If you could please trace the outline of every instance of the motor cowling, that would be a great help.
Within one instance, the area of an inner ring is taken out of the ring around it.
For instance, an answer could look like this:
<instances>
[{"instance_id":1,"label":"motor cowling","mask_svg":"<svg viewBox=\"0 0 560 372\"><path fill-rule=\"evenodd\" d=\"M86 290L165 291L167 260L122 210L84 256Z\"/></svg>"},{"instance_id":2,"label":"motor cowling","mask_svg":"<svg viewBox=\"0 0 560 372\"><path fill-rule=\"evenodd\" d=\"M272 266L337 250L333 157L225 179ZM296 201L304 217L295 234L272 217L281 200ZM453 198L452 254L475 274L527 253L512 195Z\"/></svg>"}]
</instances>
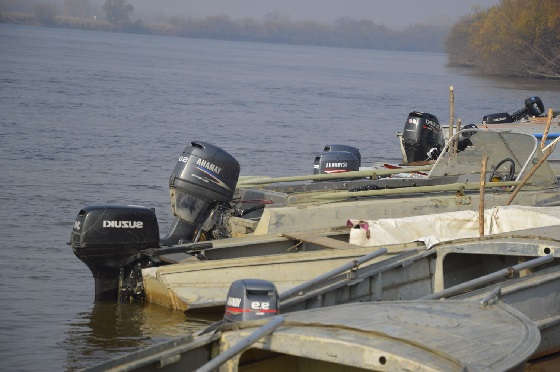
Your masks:
<instances>
[{"instance_id":1,"label":"motor cowling","mask_svg":"<svg viewBox=\"0 0 560 372\"><path fill-rule=\"evenodd\" d=\"M186 147L180 156L169 180L172 213L180 219L174 225L181 232L171 231L164 244L174 244L178 239L186 241L192 240L195 232L203 223L217 203L231 201L237 184L240 170L239 164L233 156L220 148L205 142L194 141Z\"/></svg>"},{"instance_id":2,"label":"motor cowling","mask_svg":"<svg viewBox=\"0 0 560 372\"><path fill-rule=\"evenodd\" d=\"M352 146L340 144L329 144L331 145L326 145L324 146L323 153L332 152L336 152L340 151L352 153L358 160L359 163L361 163L361 154L358 148Z\"/></svg>"},{"instance_id":3,"label":"motor cowling","mask_svg":"<svg viewBox=\"0 0 560 372\"><path fill-rule=\"evenodd\" d=\"M478 128L476 124L472 123L466 125L462 127L460 132L459 132L457 148L458 151L462 151L466 149L467 147L472 146L472 143L470 139L474 133L476 133L477 132L472 130Z\"/></svg>"},{"instance_id":4,"label":"motor cowling","mask_svg":"<svg viewBox=\"0 0 560 372\"><path fill-rule=\"evenodd\" d=\"M428 153L432 153L441 151L445 145L442 131L438 120L436 116L428 113L414 111L408 114L403 133L403 143L407 158L408 163L427 160L429 159Z\"/></svg>"},{"instance_id":5,"label":"motor cowling","mask_svg":"<svg viewBox=\"0 0 560 372\"><path fill-rule=\"evenodd\" d=\"M510 114L506 112L502 113L496 113L483 116L483 123L488 124L513 123L513 120Z\"/></svg>"},{"instance_id":6,"label":"motor cowling","mask_svg":"<svg viewBox=\"0 0 560 372\"><path fill-rule=\"evenodd\" d=\"M114 299L117 295L119 272L120 268L130 263L131 258L135 256L139 251L149 248L159 248L159 230L156 216L153 209L136 206L118 206L102 205L83 208L76 217L71 234L70 243L76 256L88 266L92 272L95 279L95 300Z\"/></svg>"},{"instance_id":7,"label":"motor cowling","mask_svg":"<svg viewBox=\"0 0 560 372\"><path fill-rule=\"evenodd\" d=\"M314 165L314 174L330 174L347 172L352 171L358 171L360 166L360 158L357 157L355 152L341 151L327 151L329 152L324 152L315 158Z\"/></svg>"},{"instance_id":8,"label":"motor cowling","mask_svg":"<svg viewBox=\"0 0 560 372\"><path fill-rule=\"evenodd\" d=\"M224 318L225 322L232 322L259 319L276 315L279 313L279 300L278 293L274 284L266 280L254 279L243 279L232 282L227 297Z\"/></svg>"},{"instance_id":9,"label":"motor cowling","mask_svg":"<svg viewBox=\"0 0 560 372\"><path fill-rule=\"evenodd\" d=\"M512 121L515 122L519 121L528 116L541 116L544 112L544 105L542 101L539 97L533 96L534 97L529 97L525 99L524 103L524 107L515 112L511 114Z\"/></svg>"},{"instance_id":10,"label":"motor cowling","mask_svg":"<svg viewBox=\"0 0 560 372\"><path fill-rule=\"evenodd\" d=\"M361 155L359 149L349 145L334 144L330 145L325 145L321 154L315 157L313 167L313 174L337 173L351 171L358 171L361 164Z\"/></svg>"}]
</instances>

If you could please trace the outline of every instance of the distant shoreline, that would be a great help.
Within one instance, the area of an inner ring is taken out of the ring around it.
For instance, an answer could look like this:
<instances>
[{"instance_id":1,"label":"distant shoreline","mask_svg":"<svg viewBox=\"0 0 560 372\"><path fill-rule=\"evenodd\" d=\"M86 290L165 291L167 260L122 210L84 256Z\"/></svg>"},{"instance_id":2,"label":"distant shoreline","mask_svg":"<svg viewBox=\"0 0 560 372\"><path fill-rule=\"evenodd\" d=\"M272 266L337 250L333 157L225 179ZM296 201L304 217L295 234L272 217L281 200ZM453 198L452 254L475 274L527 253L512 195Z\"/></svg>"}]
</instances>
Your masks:
<instances>
[{"instance_id":1,"label":"distant shoreline","mask_svg":"<svg viewBox=\"0 0 560 372\"><path fill-rule=\"evenodd\" d=\"M67 17L63 16L56 16L51 20L47 22L43 22L36 18L33 14L27 13L0 13L0 23L17 24L21 25L66 28L104 31L115 32L132 32L120 27L113 25L107 21L88 18ZM146 29L144 33L149 33Z\"/></svg>"},{"instance_id":2,"label":"distant shoreline","mask_svg":"<svg viewBox=\"0 0 560 372\"><path fill-rule=\"evenodd\" d=\"M0 23L6 23L26 25L129 33L146 34L232 41L246 41L276 43L295 45L310 45L347 48L428 52L444 52L444 44L448 31L448 27L417 25L403 31L394 31L369 21L345 20L342 24L330 25L308 22L265 21L245 20L233 20L225 16L208 17L203 19L173 19L171 23L157 24L148 24L140 20L123 24L116 25L104 20L62 16L53 16L43 21L29 13L0 13Z\"/></svg>"}]
</instances>

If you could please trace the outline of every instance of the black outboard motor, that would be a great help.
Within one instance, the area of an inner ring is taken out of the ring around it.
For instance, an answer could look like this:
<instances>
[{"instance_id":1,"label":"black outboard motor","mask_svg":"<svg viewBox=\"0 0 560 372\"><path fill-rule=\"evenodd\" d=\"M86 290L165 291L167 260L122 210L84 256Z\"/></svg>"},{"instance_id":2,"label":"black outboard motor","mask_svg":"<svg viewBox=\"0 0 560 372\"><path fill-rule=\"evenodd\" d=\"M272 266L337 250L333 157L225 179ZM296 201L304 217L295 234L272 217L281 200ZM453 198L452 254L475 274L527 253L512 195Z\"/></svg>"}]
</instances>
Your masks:
<instances>
[{"instance_id":1,"label":"black outboard motor","mask_svg":"<svg viewBox=\"0 0 560 372\"><path fill-rule=\"evenodd\" d=\"M95 301L113 299L117 298L118 283L121 267L128 265L139 251L149 248L157 248L159 244L159 232L157 220L154 211L148 208L133 206L92 206L81 209L73 225L70 242L75 255L89 267L93 274L95 281Z\"/></svg>"},{"instance_id":2,"label":"black outboard motor","mask_svg":"<svg viewBox=\"0 0 560 372\"><path fill-rule=\"evenodd\" d=\"M240 170L239 164L235 158L225 151L211 144L197 141L186 147L181 155L169 180L172 213L178 217L167 236L162 239L162 245L169 245L176 244L180 241L196 241L202 225L220 203L227 203L231 201L237 184Z\"/></svg>"},{"instance_id":3,"label":"black outboard motor","mask_svg":"<svg viewBox=\"0 0 560 372\"><path fill-rule=\"evenodd\" d=\"M490 114L483 116L482 122L485 124L496 124L506 123L510 123L514 122L510 114L506 112L501 112L503 113L498 113Z\"/></svg>"},{"instance_id":4,"label":"black outboard motor","mask_svg":"<svg viewBox=\"0 0 560 372\"><path fill-rule=\"evenodd\" d=\"M513 120L518 121L527 116L541 116L545 113L544 105L542 101L539 97L534 96L526 98L524 103L525 107L515 112L511 115Z\"/></svg>"},{"instance_id":5,"label":"black outboard motor","mask_svg":"<svg viewBox=\"0 0 560 372\"><path fill-rule=\"evenodd\" d=\"M472 123L462 127L458 139L458 144L457 149L459 152L465 150L467 147L472 146L472 142L470 139L475 132L476 131L469 131L469 129L476 129L478 128L476 124Z\"/></svg>"},{"instance_id":6,"label":"black outboard motor","mask_svg":"<svg viewBox=\"0 0 560 372\"><path fill-rule=\"evenodd\" d=\"M334 144L336 145L326 145L323 151L319 156L315 157L314 164L314 174L322 174L339 173L353 171L358 171L361 164L361 155L359 149L351 146Z\"/></svg>"},{"instance_id":7,"label":"black outboard motor","mask_svg":"<svg viewBox=\"0 0 560 372\"><path fill-rule=\"evenodd\" d=\"M118 299L123 292L134 297L142 292L133 284L141 282L140 268L155 264L150 257L137 255L141 250L196 240L203 226L218 229L208 221L214 221L211 217L229 209L240 171L239 164L232 156L220 148L204 142L192 142L182 153L169 180L172 210L177 217L166 237L160 239L157 221L154 210L136 206L98 206L85 208L80 211L74 224L70 243L77 257L89 267L95 279L96 300L111 299ZM119 294L119 280L123 289Z\"/></svg>"},{"instance_id":8,"label":"black outboard motor","mask_svg":"<svg viewBox=\"0 0 560 372\"><path fill-rule=\"evenodd\" d=\"M485 124L489 124L510 123L517 122L525 117L530 116L541 116L545 113L544 105L542 101L539 97L534 96L526 98L524 103L524 107L510 115L510 114L505 112L486 115L483 117L482 122Z\"/></svg>"},{"instance_id":9,"label":"black outboard motor","mask_svg":"<svg viewBox=\"0 0 560 372\"><path fill-rule=\"evenodd\" d=\"M325 145L323 152L333 152L342 151L349 152L355 155L355 156L358 160L359 163L361 163L361 154L358 148L352 146L339 144L332 144L330 145Z\"/></svg>"},{"instance_id":10,"label":"black outboard motor","mask_svg":"<svg viewBox=\"0 0 560 372\"><path fill-rule=\"evenodd\" d=\"M403 132L403 143L407 158L408 163L427 160L429 159L429 152L433 158L442 150L445 144L442 131L437 117L432 114L414 111L409 114Z\"/></svg>"},{"instance_id":11,"label":"black outboard motor","mask_svg":"<svg viewBox=\"0 0 560 372\"><path fill-rule=\"evenodd\" d=\"M269 281L257 279L243 279L232 282L227 297L224 318L225 322L233 322L258 319L271 316L277 315L279 311L279 300L277 291L275 285Z\"/></svg>"}]
</instances>

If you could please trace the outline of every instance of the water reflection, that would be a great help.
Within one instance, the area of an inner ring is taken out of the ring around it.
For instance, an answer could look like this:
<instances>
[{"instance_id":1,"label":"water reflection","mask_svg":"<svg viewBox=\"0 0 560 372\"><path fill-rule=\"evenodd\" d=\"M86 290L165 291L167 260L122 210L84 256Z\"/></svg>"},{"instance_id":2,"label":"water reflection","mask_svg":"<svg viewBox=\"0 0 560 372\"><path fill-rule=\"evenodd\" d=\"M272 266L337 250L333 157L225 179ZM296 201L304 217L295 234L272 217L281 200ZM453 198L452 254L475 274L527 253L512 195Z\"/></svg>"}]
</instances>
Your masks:
<instances>
[{"instance_id":1,"label":"water reflection","mask_svg":"<svg viewBox=\"0 0 560 372\"><path fill-rule=\"evenodd\" d=\"M464 67L448 67L446 68L452 73L466 76L483 84L496 88L507 90L525 90L534 92L545 91L555 92L560 91L560 84L558 80L515 77L490 76L481 74L475 69Z\"/></svg>"},{"instance_id":2,"label":"water reflection","mask_svg":"<svg viewBox=\"0 0 560 372\"><path fill-rule=\"evenodd\" d=\"M95 303L90 311L81 313L69 325L63 347L67 351L66 370L75 370L89 367L104 361L174 337L182 336L200 329L210 323L210 320L187 318L183 312L174 311L155 305L124 304L106 303Z\"/></svg>"}]
</instances>

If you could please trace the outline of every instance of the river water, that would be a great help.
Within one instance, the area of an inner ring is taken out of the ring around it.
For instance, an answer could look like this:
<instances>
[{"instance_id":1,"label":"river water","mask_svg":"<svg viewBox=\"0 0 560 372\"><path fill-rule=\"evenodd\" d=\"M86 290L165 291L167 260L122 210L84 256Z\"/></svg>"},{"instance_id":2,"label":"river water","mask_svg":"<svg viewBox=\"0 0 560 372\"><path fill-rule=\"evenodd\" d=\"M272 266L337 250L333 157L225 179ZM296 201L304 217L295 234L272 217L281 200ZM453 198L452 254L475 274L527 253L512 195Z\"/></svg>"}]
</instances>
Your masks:
<instances>
[{"instance_id":1,"label":"river water","mask_svg":"<svg viewBox=\"0 0 560 372\"><path fill-rule=\"evenodd\" d=\"M396 162L400 158L394 131L401 130L410 110L428 111L448 121L448 85L456 86L456 113L465 123L478 120L487 113L520 109L526 96L539 95L547 107L560 108L560 82L532 80L488 79L474 76L467 70L447 68L445 54L364 50L220 41L21 26L0 24L0 305L0 369L27 371L77 370L202 326L200 322L185 319L185 315L155 306L93 304L93 281L88 269L73 254L67 243L75 216L81 207L93 204L137 204L154 207L163 233L171 219L167 183L178 155L190 140L203 140L221 146L240 160L243 175L290 175L311 173L313 157L327 143L353 144L361 150L365 165L374 161Z\"/></svg>"}]
</instances>

